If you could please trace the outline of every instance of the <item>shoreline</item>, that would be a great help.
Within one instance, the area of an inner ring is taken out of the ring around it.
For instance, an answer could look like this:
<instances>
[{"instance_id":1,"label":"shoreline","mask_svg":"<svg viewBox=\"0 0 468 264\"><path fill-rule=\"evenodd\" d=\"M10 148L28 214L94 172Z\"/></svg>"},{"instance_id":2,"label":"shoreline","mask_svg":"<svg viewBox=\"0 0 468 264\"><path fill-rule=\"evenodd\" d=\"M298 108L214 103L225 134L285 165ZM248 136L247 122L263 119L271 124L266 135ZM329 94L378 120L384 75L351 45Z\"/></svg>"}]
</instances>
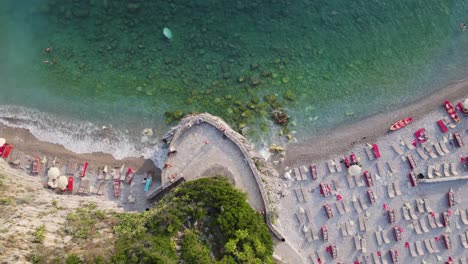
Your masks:
<instances>
[{"instance_id":1,"label":"shoreline","mask_svg":"<svg viewBox=\"0 0 468 264\"><path fill-rule=\"evenodd\" d=\"M352 124L341 125L322 135L312 136L302 141L286 144L285 153L285 161L282 163L281 168L297 166L313 160L322 160L334 155L348 151L358 144L375 141L379 138L389 134L389 126L400 119L411 116L413 118L413 122L423 118L438 107L442 108L444 100L450 100L455 105L455 100L468 96L468 79L457 80L447 84L442 88L433 92L429 95L416 101L389 112L372 115L364 118Z\"/></svg>"}]
</instances>

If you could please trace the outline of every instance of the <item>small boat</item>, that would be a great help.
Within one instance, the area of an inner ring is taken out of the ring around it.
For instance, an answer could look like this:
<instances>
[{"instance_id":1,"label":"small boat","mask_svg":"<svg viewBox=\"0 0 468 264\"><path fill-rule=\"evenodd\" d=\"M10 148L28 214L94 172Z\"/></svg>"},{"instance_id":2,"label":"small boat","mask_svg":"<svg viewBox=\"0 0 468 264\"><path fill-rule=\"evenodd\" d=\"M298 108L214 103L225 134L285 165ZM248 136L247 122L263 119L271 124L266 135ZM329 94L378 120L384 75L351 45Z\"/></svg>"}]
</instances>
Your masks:
<instances>
[{"instance_id":1,"label":"small boat","mask_svg":"<svg viewBox=\"0 0 468 264\"><path fill-rule=\"evenodd\" d=\"M447 100L445 102L445 108L450 116L455 122L460 123L460 119L458 115L454 106Z\"/></svg>"},{"instance_id":2,"label":"small boat","mask_svg":"<svg viewBox=\"0 0 468 264\"><path fill-rule=\"evenodd\" d=\"M407 117L409 118L402 119L395 123L390 127L390 130L394 131L400 129L404 127L410 123L411 123L413 119L411 117Z\"/></svg>"}]
</instances>

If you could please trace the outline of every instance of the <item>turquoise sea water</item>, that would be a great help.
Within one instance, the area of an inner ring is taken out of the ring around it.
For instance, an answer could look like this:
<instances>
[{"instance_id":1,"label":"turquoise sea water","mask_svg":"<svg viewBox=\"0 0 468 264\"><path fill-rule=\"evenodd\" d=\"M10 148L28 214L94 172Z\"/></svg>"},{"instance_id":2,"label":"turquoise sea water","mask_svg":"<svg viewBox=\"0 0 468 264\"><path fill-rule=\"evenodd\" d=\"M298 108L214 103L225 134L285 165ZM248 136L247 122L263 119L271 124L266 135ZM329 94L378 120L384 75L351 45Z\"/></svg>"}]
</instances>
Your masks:
<instances>
[{"instance_id":1,"label":"turquoise sea water","mask_svg":"<svg viewBox=\"0 0 468 264\"><path fill-rule=\"evenodd\" d=\"M246 125L252 133L246 133L253 139L270 136L266 128L272 125L268 107L262 105L265 94L276 94L281 105L290 115L299 138L334 127L344 122L352 122L368 115L394 108L422 97L439 88L448 81L467 76L468 32L460 32L460 22L468 23L468 1L456 0L446 1L430 0L386 1L382 0L330 1L309 0L291 1L282 0L196 1L180 0L164 1L58 0L24 1L2 0L0 6L0 122L29 128L42 139L59 142L90 141L74 151L103 150L113 152L118 150L94 143L101 125L112 125L115 130L114 141L122 143L131 155L138 151L142 140L140 132L143 127L154 127L159 134L167 128L165 112L181 109L184 113L206 111L223 117L235 127ZM165 26L173 32L171 41L162 34ZM293 102L283 98L287 90L296 96ZM50 46L51 52L43 51ZM61 126L59 138L57 128Z\"/></svg>"}]
</instances>

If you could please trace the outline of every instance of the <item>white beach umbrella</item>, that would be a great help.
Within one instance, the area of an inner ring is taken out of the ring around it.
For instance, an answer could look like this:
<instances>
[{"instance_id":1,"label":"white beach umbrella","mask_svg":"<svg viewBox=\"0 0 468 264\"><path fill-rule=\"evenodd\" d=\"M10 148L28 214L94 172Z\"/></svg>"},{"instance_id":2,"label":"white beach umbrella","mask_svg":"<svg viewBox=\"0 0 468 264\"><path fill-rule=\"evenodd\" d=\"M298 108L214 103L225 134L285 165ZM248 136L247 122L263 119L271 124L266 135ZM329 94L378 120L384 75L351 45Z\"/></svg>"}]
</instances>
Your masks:
<instances>
[{"instance_id":1,"label":"white beach umbrella","mask_svg":"<svg viewBox=\"0 0 468 264\"><path fill-rule=\"evenodd\" d=\"M7 141L3 138L0 138L0 146L4 145L6 142Z\"/></svg>"},{"instance_id":2,"label":"white beach umbrella","mask_svg":"<svg viewBox=\"0 0 468 264\"><path fill-rule=\"evenodd\" d=\"M68 183L68 180L66 176L60 176L57 181L57 188L61 189L59 190L63 190L67 187Z\"/></svg>"},{"instance_id":3,"label":"white beach umbrella","mask_svg":"<svg viewBox=\"0 0 468 264\"><path fill-rule=\"evenodd\" d=\"M462 104L463 108L468 109L468 98L464 100Z\"/></svg>"},{"instance_id":4,"label":"white beach umbrella","mask_svg":"<svg viewBox=\"0 0 468 264\"><path fill-rule=\"evenodd\" d=\"M60 175L60 170L56 167L51 167L48 171L48 175L49 181L52 180L53 180L57 179Z\"/></svg>"},{"instance_id":5,"label":"white beach umbrella","mask_svg":"<svg viewBox=\"0 0 468 264\"><path fill-rule=\"evenodd\" d=\"M360 175L361 171L362 170L360 166L356 165L352 165L348 170L349 174L353 176L357 176Z\"/></svg>"}]
</instances>

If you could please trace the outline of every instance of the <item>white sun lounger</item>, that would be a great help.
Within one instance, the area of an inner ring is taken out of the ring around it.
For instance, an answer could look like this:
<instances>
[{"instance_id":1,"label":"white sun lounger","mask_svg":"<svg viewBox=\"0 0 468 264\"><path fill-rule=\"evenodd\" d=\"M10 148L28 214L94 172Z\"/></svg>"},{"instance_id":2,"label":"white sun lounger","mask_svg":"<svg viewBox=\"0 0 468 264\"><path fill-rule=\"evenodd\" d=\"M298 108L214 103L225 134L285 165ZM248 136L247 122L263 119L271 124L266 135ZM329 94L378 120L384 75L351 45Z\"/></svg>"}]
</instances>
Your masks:
<instances>
[{"instance_id":1,"label":"white sun lounger","mask_svg":"<svg viewBox=\"0 0 468 264\"><path fill-rule=\"evenodd\" d=\"M445 144L444 140L440 140L439 143L440 147L445 154L450 154L450 152L448 148L446 142Z\"/></svg>"},{"instance_id":2,"label":"white sun lounger","mask_svg":"<svg viewBox=\"0 0 468 264\"><path fill-rule=\"evenodd\" d=\"M460 257L460 264L467 264L467 262L466 257Z\"/></svg>"},{"instance_id":3,"label":"white sun lounger","mask_svg":"<svg viewBox=\"0 0 468 264\"><path fill-rule=\"evenodd\" d=\"M431 239L428 239L424 240L424 242L426 249L430 254L434 253L434 251L431 245L430 240Z\"/></svg>"},{"instance_id":4,"label":"white sun lounger","mask_svg":"<svg viewBox=\"0 0 468 264\"><path fill-rule=\"evenodd\" d=\"M434 168L432 165L428 165L428 169L427 174L428 178L430 179L434 178L433 173L432 175Z\"/></svg>"},{"instance_id":5,"label":"white sun lounger","mask_svg":"<svg viewBox=\"0 0 468 264\"><path fill-rule=\"evenodd\" d=\"M350 210L348 202L347 200L341 200L342 203L345 210L345 212L349 213L350 211L351 213L351 208Z\"/></svg>"},{"instance_id":6,"label":"white sun lounger","mask_svg":"<svg viewBox=\"0 0 468 264\"><path fill-rule=\"evenodd\" d=\"M450 172L449 163L444 163L443 166L443 172L445 177L449 177L450 176Z\"/></svg>"},{"instance_id":7,"label":"white sun lounger","mask_svg":"<svg viewBox=\"0 0 468 264\"><path fill-rule=\"evenodd\" d=\"M318 232L316 228L312 226L310 228L313 240L318 240L319 238Z\"/></svg>"},{"instance_id":8,"label":"white sun lounger","mask_svg":"<svg viewBox=\"0 0 468 264\"><path fill-rule=\"evenodd\" d=\"M355 177L354 175L356 182L357 186L361 187L365 186L365 181L364 183L363 176L361 175L356 175Z\"/></svg>"},{"instance_id":9,"label":"white sun lounger","mask_svg":"<svg viewBox=\"0 0 468 264\"><path fill-rule=\"evenodd\" d=\"M301 181L302 180L302 176L300 172L299 168L295 168L293 169L295 177L297 181Z\"/></svg>"},{"instance_id":10,"label":"white sun lounger","mask_svg":"<svg viewBox=\"0 0 468 264\"><path fill-rule=\"evenodd\" d=\"M440 146L441 145L437 142L435 143L433 143L434 148L439 156L445 156L446 153L444 152Z\"/></svg>"},{"instance_id":11,"label":"white sun lounger","mask_svg":"<svg viewBox=\"0 0 468 264\"><path fill-rule=\"evenodd\" d=\"M332 181L334 189L338 192L340 191L340 187L339 183L337 179L333 179Z\"/></svg>"},{"instance_id":12,"label":"white sun lounger","mask_svg":"<svg viewBox=\"0 0 468 264\"><path fill-rule=\"evenodd\" d=\"M418 147L417 149L416 147L416 151L423 160L427 160L428 158L428 156L424 153L423 149Z\"/></svg>"},{"instance_id":13,"label":"white sun lounger","mask_svg":"<svg viewBox=\"0 0 468 264\"><path fill-rule=\"evenodd\" d=\"M373 252L372 255L372 259L373 257L374 264L382 264L381 259L382 258L378 256L377 252ZM363 262L364 263L371 263L371 262L370 258L369 261Z\"/></svg>"},{"instance_id":14,"label":"white sun lounger","mask_svg":"<svg viewBox=\"0 0 468 264\"><path fill-rule=\"evenodd\" d=\"M298 201L299 202L301 203L304 202L304 197L301 189L298 188L296 189L295 190L296 197Z\"/></svg>"},{"instance_id":15,"label":"white sun lounger","mask_svg":"<svg viewBox=\"0 0 468 264\"><path fill-rule=\"evenodd\" d=\"M388 237L386 232L385 231L381 231L382 238L385 244L389 244L390 242L389 238Z\"/></svg>"},{"instance_id":16,"label":"white sun lounger","mask_svg":"<svg viewBox=\"0 0 468 264\"><path fill-rule=\"evenodd\" d=\"M376 231L375 234L376 239L378 246L381 246L383 242L382 238L381 231Z\"/></svg>"},{"instance_id":17,"label":"white sun lounger","mask_svg":"<svg viewBox=\"0 0 468 264\"><path fill-rule=\"evenodd\" d=\"M436 223L437 227L444 227L444 226L441 221L440 219L440 215L439 213L435 213L435 215L434 219Z\"/></svg>"},{"instance_id":18,"label":"white sun lounger","mask_svg":"<svg viewBox=\"0 0 468 264\"><path fill-rule=\"evenodd\" d=\"M307 242L309 242L309 243L313 241L310 229L308 227L304 226L302 229L303 232L305 237L306 237Z\"/></svg>"},{"instance_id":19,"label":"white sun lounger","mask_svg":"<svg viewBox=\"0 0 468 264\"><path fill-rule=\"evenodd\" d=\"M416 233L417 234L419 235L422 234L421 227L420 229L419 222L417 220L413 220L412 223L413 226Z\"/></svg>"},{"instance_id":20,"label":"white sun lounger","mask_svg":"<svg viewBox=\"0 0 468 264\"><path fill-rule=\"evenodd\" d=\"M295 215L300 227L301 229L304 226L305 222L304 215L299 212L296 212Z\"/></svg>"},{"instance_id":21,"label":"white sun lounger","mask_svg":"<svg viewBox=\"0 0 468 264\"><path fill-rule=\"evenodd\" d=\"M423 232L426 233L427 233L431 230L429 230L425 221L424 218L420 218L419 221L419 223Z\"/></svg>"},{"instance_id":22,"label":"white sun lounger","mask_svg":"<svg viewBox=\"0 0 468 264\"><path fill-rule=\"evenodd\" d=\"M354 231L353 231L351 223L348 221L346 223L345 221L346 230L348 234L348 235L352 236L354 233Z\"/></svg>"},{"instance_id":23,"label":"white sun lounger","mask_svg":"<svg viewBox=\"0 0 468 264\"><path fill-rule=\"evenodd\" d=\"M310 258L311 258L313 264L319 264L323 263L323 258L319 257L322 255L319 255L318 251L316 251L312 254L310 254ZM319 263L319 259L321 260Z\"/></svg>"},{"instance_id":24,"label":"white sun lounger","mask_svg":"<svg viewBox=\"0 0 468 264\"><path fill-rule=\"evenodd\" d=\"M411 220L411 219L408 208L405 206L402 207L403 216L405 220Z\"/></svg>"},{"instance_id":25,"label":"white sun lounger","mask_svg":"<svg viewBox=\"0 0 468 264\"><path fill-rule=\"evenodd\" d=\"M357 198L360 203L361 206L363 210L366 210L368 208L367 204L363 201L364 200L360 198L362 197L359 197Z\"/></svg>"},{"instance_id":26,"label":"white sun lounger","mask_svg":"<svg viewBox=\"0 0 468 264\"><path fill-rule=\"evenodd\" d=\"M354 242L356 249L357 250L361 250L361 243L360 239L361 240L359 235L355 235L354 238Z\"/></svg>"},{"instance_id":27,"label":"white sun lounger","mask_svg":"<svg viewBox=\"0 0 468 264\"><path fill-rule=\"evenodd\" d=\"M457 126L453 123L452 123L451 119L447 116L446 115L443 119L447 126L448 127L451 129L457 128L455 127Z\"/></svg>"},{"instance_id":28,"label":"white sun lounger","mask_svg":"<svg viewBox=\"0 0 468 264\"><path fill-rule=\"evenodd\" d=\"M403 155L404 153L402 149L401 150L400 146L393 142L390 144L394 151L399 155Z\"/></svg>"},{"instance_id":29,"label":"white sun lounger","mask_svg":"<svg viewBox=\"0 0 468 264\"><path fill-rule=\"evenodd\" d=\"M428 143L428 144L424 146L424 148L429 155L430 157L434 159L438 157L436 153L434 152L432 148L432 144L430 143Z\"/></svg>"},{"instance_id":30,"label":"white sun lounger","mask_svg":"<svg viewBox=\"0 0 468 264\"><path fill-rule=\"evenodd\" d=\"M430 239L430 241L433 251L436 253L440 252L438 245L438 244L434 239Z\"/></svg>"},{"instance_id":31,"label":"white sun lounger","mask_svg":"<svg viewBox=\"0 0 468 264\"><path fill-rule=\"evenodd\" d=\"M340 215L341 213L341 215L345 214L345 211L342 203L341 202L341 201L339 201L335 203L335 205Z\"/></svg>"},{"instance_id":32,"label":"white sun lounger","mask_svg":"<svg viewBox=\"0 0 468 264\"><path fill-rule=\"evenodd\" d=\"M393 184L389 184L387 185L387 189L389 197L390 198L394 198L395 196L394 190L393 188Z\"/></svg>"},{"instance_id":33,"label":"white sun lounger","mask_svg":"<svg viewBox=\"0 0 468 264\"><path fill-rule=\"evenodd\" d=\"M411 243L409 243L409 250L412 257L417 257L418 255L415 248L415 244Z\"/></svg>"},{"instance_id":34,"label":"white sun lounger","mask_svg":"<svg viewBox=\"0 0 468 264\"><path fill-rule=\"evenodd\" d=\"M305 187L301 187L301 191L303 196L304 202L308 202L307 195L308 192Z\"/></svg>"},{"instance_id":35,"label":"white sun lounger","mask_svg":"<svg viewBox=\"0 0 468 264\"><path fill-rule=\"evenodd\" d=\"M336 171L333 165L334 161L330 160L327 160L326 163L330 173L335 173Z\"/></svg>"},{"instance_id":36,"label":"white sun lounger","mask_svg":"<svg viewBox=\"0 0 468 264\"><path fill-rule=\"evenodd\" d=\"M357 213L360 214L363 212L361 208L360 204L358 200L354 200L356 201L352 201L354 207Z\"/></svg>"},{"instance_id":37,"label":"white sun lounger","mask_svg":"<svg viewBox=\"0 0 468 264\"><path fill-rule=\"evenodd\" d=\"M382 176L382 177L386 175L386 172L382 163L380 160L377 160L376 165L378 171L380 176Z\"/></svg>"},{"instance_id":38,"label":"white sun lounger","mask_svg":"<svg viewBox=\"0 0 468 264\"><path fill-rule=\"evenodd\" d=\"M302 166L298 169L300 169L300 171L302 178L301 180L305 181L306 180L307 180L309 175L307 174L309 174L308 169L304 166Z\"/></svg>"},{"instance_id":39,"label":"white sun lounger","mask_svg":"<svg viewBox=\"0 0 468 264\"><path fill-rule=\"evenodd\" d=\"M394 173L398 172L396 167L394 163L394 162L389 160L388 162L387 160L387 164L391 172Z\"/></svg>"},{"instance_id":40,"label":"white sun lounger","mask_svg":"<svg viewBox=\"0 0 468 264\"><path fill-rule=\"evenodd\" d=\"M313 215L311 209L312 208L306 207L305 210L305 214L309 223L313 223Z\"/></svg>"},{"instance_id":41,"label":"white sun lounger","mask_svg":"<svg viewBox=\"0 0 468 264\"><path fill-rule=\"evenodd\" d=\"M467 237L465 232L464 232L460 234L460 237L461 243L463 247L464 248L468 248L468 242Z\"/></svg>"},{"instance_id":42,"label":"white sun lounger","mask_svg":"<svg viewBox=\"0 0 468 264\"><path fill-rule=\"evenodd\" d=\"M419 213L423 213L425 212L424 207L424 202L421 198L417 198L416 201L416 207Z\"/></svg>"},{"instance_id":43,"label":"white sun lounger","mask_svg":"<svg viewBox=\"0 0 468 264\"><path fill-rule=\"evenodd\" d=\"M398 181L394 181L396 182L393 182L393 184L396 196L402 195L400 188L400 187L399 183L400 184Z\"/></svg>"},{"instance_id":44,"label":"white sun lounger","mask_svg":"<svg viewBox=\"0 0 468 264\"><path fill-rule=\"evenodd\" d=\"M371 160L371 161L375 159L375 155L374 154L369 147L365 146L367 147L364 147L364 148L369 160Z\"/></svg>"},{"instance_id":45,"label":"white sun lounger","mask_svg":"<svg viewBox=\"0 0 468 264\"><path fill-rule=\"evenodd\" d=\"M403 141L406 147L410 150L414 149L415 147L412 143L405 138L402 138Z\"/></svg>"},{"instance_id":46,"label":"white sun lounger","mask_svg":"<svg viewBox=\"0 0 468 264\"><path fill-rule=\"evenodd\" d=\"M334 161L336 170L336 172L341 173L342 171L342 164L339 159L335 159Z\"/></svg>"},{"instance_id":47,"label":"white sun lounger","mask_svg":"<svg viewBox=\"0 0 468 264\"><path fill-rule=\"evenodd\" d=\"M364 232L367 231L366 224L366 219L362 216L361 215L358 217L359 227L360 232Z\"/></svg>"},{"instance_id":48,"label":"white sun lounger","mask_svg":"<svg viewBox=\"0 0 468 264\"><path fill-rule=\"evenodd\" d=\"M459 212L460 210L460 214L461 220L464 225L468 225L468 221L466 209L460 209Z\"/></svg>"},{"instance_id":49,"label":"white sun lounger","mask_svg":"<svg viewBox=\"0 0 468 264\"><path fill-rule=\"evenodd\" d=\"M350 189L354 188L355 187L354 178L353 176L348 174L347 176L346 174L348 184Z\"/></svg>"},{"instance_id":50,"label":"white sun lounger","mask_svg":"<svg viewBox=\"0 0 468 264\"><path fill-rule=\"evenodd\" d=\"M361 249L363 253L367 253L367 242L365 238L361 238Z\"/></svg>"},{"instance_id":51,"label":"white sun lounger","mask_svg":"<svg viewBox=\"0 0 468 264\"><path fill-rule=\"evenodd\" d=\"M434 172L436 176L440 177L442 176L441 171L441 165L438 163L434 165Z\"/></svg>"},{"instance_id":52,"label":"white sun lounger","mask_svg":"<svg viewBox=\"0 0 468 264\"><path fill-rule=\"evenodd\" d=\"M459 174L456 169L457 165L456 163L450 163L450 169L451 173L455 176L459 175Z\"/></svg>"},{"instance_id":53,"label":"white sun lounger","mask_svg":"<svg viewBox=\"0 0 468 264\"><path fill-rule=\"evenodd\" d=\"M410 215L413 220L417 220L418 218L416 214L415 213L414 208L413 210L412 206L408 206L408 210Z\"/></svg>"},{"instance_id":54,"label":"white sun lounger","mask_svg":"<svg viewBox=\"0 0 468 264\"><path fill-rule=\"evenodd\" d=\"M433 211L432 208L431 208L429 203L429 199L425 198L426 199L423 199L425 207L427 212L431 212Z\"/></svg>"},{"instance_id":55,"label":"white sun lounger","mask_svg":"<svg viewBox=\"0 0 468 264\"><path fill-rule=\"evenodd\" d=\"M416 250L420 256L424 255L424 251L422 246L422 242L421 241L417 241L415 242L416 248Z\"/></svg>"},{"instance_id":56,"label":"white sun lounger","mask_svg":"<svg viewBox=\"0 0 468 264\"><path fill-rule=\"evenodd\" d=\"M346 224L345 223L341 223L340 227L342 236L345 237L349 236L348 235L346 227Z\"/></svg>"},{"instance_id":57,"label":"white sun lounger","mask_svg":"<svg viewBox=\"0 0 468 264\"><path fill-rule=\"evenodd\" d=\"M434 229L438 227L435 221L434 217L430 216L432 215L427 215L428 219L429 225L432 229Z\"/></svg>"}]
</instances>

